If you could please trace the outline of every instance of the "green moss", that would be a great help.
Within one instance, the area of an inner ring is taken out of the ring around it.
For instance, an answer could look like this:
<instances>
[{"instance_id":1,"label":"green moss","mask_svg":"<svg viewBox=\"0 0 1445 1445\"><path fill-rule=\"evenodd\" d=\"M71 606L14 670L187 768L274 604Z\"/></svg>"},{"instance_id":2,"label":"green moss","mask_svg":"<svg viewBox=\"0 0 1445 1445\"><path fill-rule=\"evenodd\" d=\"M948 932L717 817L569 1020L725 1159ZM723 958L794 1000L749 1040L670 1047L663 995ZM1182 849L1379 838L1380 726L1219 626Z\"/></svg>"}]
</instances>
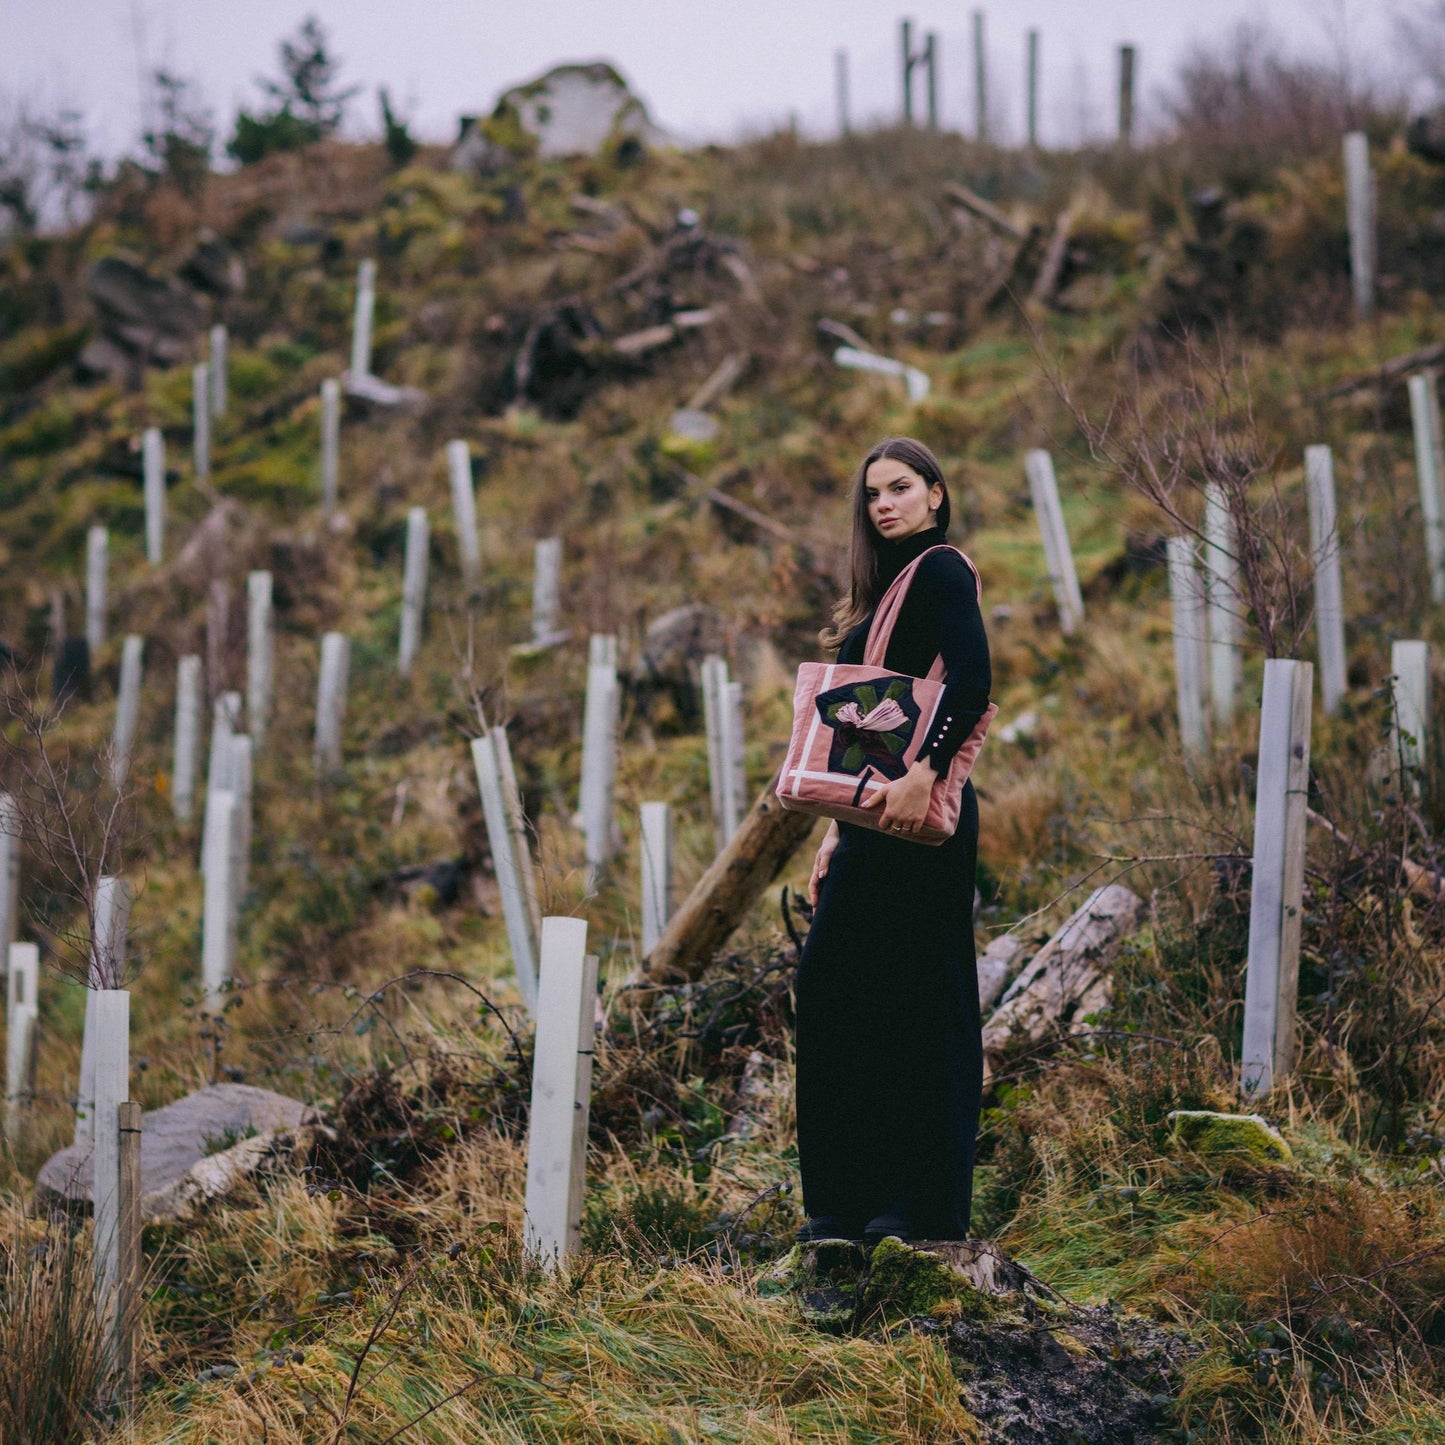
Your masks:
<instances>
[{"instance_id":1,"label":"green moss","mask_svg":"<svg viewBox=\"0 0 1445 1445\"><path fill-rule=\"evenodd\" d=\"M1172 1126L1171 1137L1175 1142L1208 1157L1243 1155L1265 1163L1291 1162L1293 1156L1289 1146L1282 1136L1259 1115L1233 1115L1204 1110L1175 1110L1166 1117Z\"/></svg>"},{"instance_id":2,"label":"green moss","mask_svg":"<svg viewBox=\"0 0 1445 1445\"><path fill-rule=\"evenodd\" d=\"M870 1258L863 1303L870 1314L878 1312L893 1318L913 1318L930 1314L985 1320L996 1318L1000 1312L997 1301L979 1290L938 1253L887 1237L875 1247Z\"/></svg>"}]
</instances>

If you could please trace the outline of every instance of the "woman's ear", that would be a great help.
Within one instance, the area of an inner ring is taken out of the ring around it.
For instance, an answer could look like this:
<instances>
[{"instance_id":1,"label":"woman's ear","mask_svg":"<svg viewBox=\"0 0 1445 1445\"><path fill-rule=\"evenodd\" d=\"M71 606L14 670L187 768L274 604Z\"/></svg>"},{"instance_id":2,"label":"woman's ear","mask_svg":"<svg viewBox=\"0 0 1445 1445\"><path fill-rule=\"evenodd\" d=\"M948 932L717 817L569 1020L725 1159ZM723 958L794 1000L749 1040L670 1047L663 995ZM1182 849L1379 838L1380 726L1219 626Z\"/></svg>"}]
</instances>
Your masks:
<instances>
[{"instance_id":1,"label":"woman's ear","mask_svg":"<svg viewBox=\"0 0 1445 1445\"><path fill-rule=\"evenodd\" d=\"M929 503L931 512L936 512L941 506L944 494L941 486L936 484L930 489Z\"/></svg>"}]
</instances>

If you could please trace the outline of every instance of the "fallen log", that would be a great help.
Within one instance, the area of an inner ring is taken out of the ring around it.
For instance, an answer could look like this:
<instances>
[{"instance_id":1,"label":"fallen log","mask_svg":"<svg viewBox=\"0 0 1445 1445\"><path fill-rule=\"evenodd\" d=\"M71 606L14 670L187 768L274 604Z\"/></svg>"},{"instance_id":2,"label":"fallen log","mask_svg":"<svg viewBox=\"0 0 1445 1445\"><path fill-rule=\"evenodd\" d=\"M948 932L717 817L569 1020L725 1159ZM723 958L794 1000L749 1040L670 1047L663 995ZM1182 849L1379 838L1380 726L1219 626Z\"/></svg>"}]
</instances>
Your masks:
<instances>
[{"instance_id":1,"label":"fallen log","mask_svg":"<svg viewBox=\"0 0 1445 1445\"><path fill-rule=\"evenodd\" d=\"M1438 902L1445 898L1445 878L1402 853L1398 860L1401 871L1405 878L1409 892L1429 901ZM1344 846L1352 857L1365 857L1365 850L1327 818L1312 809L1306 809L1307 821L1320 828Z\"/></svg>"},{"instance_id":2,"label":"fallen log","mask_svg":"<svg viewBox=\"0 0 1445 1445\"><path fill-rule=\"evenodd\" d=\"M1144 901L1122 884L1110 884L1095 890L1019 974L982 1030L986 1079L1006 1050L1040 1042L1052 1031L1070 1031L1075 1024L1107 1003L1112 993L1112 980L1104 968L1121 942L1139 926L1145 909Z\"/></svg>"},{"instance_id":3,"label":"fallen log","mask_svg":"<svg viewBox=\"0 0 1445 1445\"><path fill-rule=\"evenodd\" d=\"M1075 208L1071 206L1060 213L1030 298L1035 303L1048 305L1053 303L1058 291L1063 272L1076 214Z\"/></svg>"},{"instance_id":4,"label":"fallen log","mask_svg":"<svg viewBox=\"0 0 1445 1445\"><path fill-rule=\"evenodd\" d=\"M946 181L943 190L948 199L987 224L999 233L1016 242L1023 242L1029 234L1028 230L1019 227L998 208L960 182Z\"/></svg>"},{"instance_id":5,"label":"fallen log","mask_svg":"<svg viewBox=\"0 0 1445 1445\"><path fill-rule=\"evenodd\" d=\"M996 1005L1014 974L1025 951L1025 943L1013 934L1004 934L992 940L977 961L977 972L981 1013L987 1013Z\"/></svg>"},{"instance_id":6,"label":"fallen log","mask_svg":"<svg viewBox=\"0 0 1445 1445\"><path fill-rule=\"evenodd\" d=\"M1367 372L1354 375L1310 394L1308 399L1313 402L1341 400L1372 391L1383 392L1400 383L1410 374L1421 369L1437 365L1445 360L1445 343L1436 343L1396 357Z\"/></svg>"},{"instance_id":7,"label":"fallen log","mask_svg":"<svg viewBox=\"0 0 1445 1445\"><path fill-rule=\"evenodd\" d=\"M713 954L727 941L754 903L812 831L816 820L812 815L784 810L775 795L776 777L767 784L734 834L679 908L646 961L643 979L655 983L681 982L697 977Z\"/></svg>"}]
</instances>

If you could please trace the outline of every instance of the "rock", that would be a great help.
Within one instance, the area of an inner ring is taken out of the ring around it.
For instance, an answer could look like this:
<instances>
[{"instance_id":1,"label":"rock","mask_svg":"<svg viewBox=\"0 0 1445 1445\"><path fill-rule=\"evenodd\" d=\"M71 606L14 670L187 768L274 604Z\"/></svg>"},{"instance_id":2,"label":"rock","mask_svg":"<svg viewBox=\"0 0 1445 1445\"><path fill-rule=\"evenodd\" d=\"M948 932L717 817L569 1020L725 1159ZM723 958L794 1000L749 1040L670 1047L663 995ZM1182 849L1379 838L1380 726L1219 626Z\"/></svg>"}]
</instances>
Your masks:
<instances>
[{"instance_id":1,"label":"rock","mask_svg":"<svg viewBox=\"0 0 1445 1445\"><path fill-rule=\"evenodd\" d=\"M1259 1114L1237 1115L1204 1110L1174 1110L1166 1116L1174 1142L1207 1157L1243 1156L1260 1163L1289 1163L1293 1158L1291 1147L1277 1131Z\"/></svg>"},{"instance_id":2,"label":"rock","mask_svg":"<svg viewBox=\"0 0 1445 1445\"><path fill-rule=\"evenodd\" d=\"M662 134L649 120L645 107L614 67L604 62L557 66L529 83L505 91L488 119L465 124L450 159L452 170L487 177L531 156L546 159L611 151L621 159L633 158L662 141Z\"/></svg>"},{"instance_id":3,"label":"rock","mask_svg":"<svg viewBox=\"0 0 1445 1445\"><path fill-rule=\"evenodd\" d=\"M710 443L718 436L720 423L705 411L685 407L674 411L669 422L670 431L687 443Z\"/></svg>"},{"instance_id":4,"label":"rock","mask_svg":"<svg viewBox=\"0 0 1445 1445\"><path fill-rule=\"evenodd\" d=\"M121 256L106 256L94 264L86 280L86 291L97 310L102 335L128 355L170 366L190 359L205 317L193 291L178 280L156 277Z\"/></svg>"},{"instance_id":5,"label":"rock","mask_svg":"<svg viewBox=\"0 0 1445 1445\"><path fill-rule=\"evenodd\" d=\"M220 1197L278 1160L291 1156L295 1132L317 1121L312 1110L303 1103L265 1089L239 1084L214 1084L142 1116L141 1165L143 1218L148 1221L185 1219L209 1199ZM59 1202L91 1204L94 1193L90 1145L72 1145L56 1153L41 1167L35 1183L35 1201L38 1209Z\"/></svg>"},{"instance_id":6,"label":"rock","mask_svg":"<svg viewBox=\"0 0 1445 1445\"><path fill-rule=\"evenodd\" d=\"M245 285L245 268L240 259L218 238L212 235L202 238L180 268L179 274L183 280L219 298L224 298L240 292Z\"/></svg>"},{"instance_id":7,"label":"rock","mask_svg":"<svg viewBox=\"0 0 1445 1445\"><path fill-rule=\"evenodd\" d=\"M728 640L726 624L720 614L703 604L687 604L660 615L648 625L644 638L642 665L651 681L687 689L696 685L700 663L706 656L726 654Z\"/></svg>"}]
</instances>

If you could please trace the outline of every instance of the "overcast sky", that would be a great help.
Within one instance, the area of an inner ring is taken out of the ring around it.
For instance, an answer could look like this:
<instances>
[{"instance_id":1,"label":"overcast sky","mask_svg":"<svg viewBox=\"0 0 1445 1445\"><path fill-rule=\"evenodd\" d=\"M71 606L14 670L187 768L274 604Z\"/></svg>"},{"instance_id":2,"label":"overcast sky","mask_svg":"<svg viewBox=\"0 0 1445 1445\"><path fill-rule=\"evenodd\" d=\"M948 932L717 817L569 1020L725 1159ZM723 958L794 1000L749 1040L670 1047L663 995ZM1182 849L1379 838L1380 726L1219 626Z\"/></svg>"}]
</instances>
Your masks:
<instances>
[{"instance_id":1,"label":"overcast sky","mask_svg":"<svg viewBox=\"0 0 1445 1445\"><path fill-rule=\"evenodd\" d=\"M459 114L488 110L501 90L561 61L606 58L620 67L660 124L683 140L728 140L796 117L806 133L829 134L835 128L834 55L848 52L854 125L896 115L899 104L897 21L905 16L939 35L944 123L964 127L973 113L968 3L922 0L894 6L867 0L453 0L32 0L0 0L0 100L82 108L93 145L112 156L133 146L142 124L142 77L161 64L196 80L226 134L238 104L257 104L256 76L276 73L276 44L310 12L321 16L349 80L365 85L348 126L355 135L379 131L374 90L386 84L421 137L450 139ZM1111 124L1118 44L1137 45L1144 118L1191 43L1220 38L1244 20L1264 24L1292 51L1380 72L1403 69L1391 21L1401 11L1440 0L1047 0L984 3L991 107L1004 136L1017 136L1022 124L1024 34L1031 25L1042 35L1041 125L1046 143L1077 141L1082 128L1100 134Z\"/></svg>"}]
</instances>

